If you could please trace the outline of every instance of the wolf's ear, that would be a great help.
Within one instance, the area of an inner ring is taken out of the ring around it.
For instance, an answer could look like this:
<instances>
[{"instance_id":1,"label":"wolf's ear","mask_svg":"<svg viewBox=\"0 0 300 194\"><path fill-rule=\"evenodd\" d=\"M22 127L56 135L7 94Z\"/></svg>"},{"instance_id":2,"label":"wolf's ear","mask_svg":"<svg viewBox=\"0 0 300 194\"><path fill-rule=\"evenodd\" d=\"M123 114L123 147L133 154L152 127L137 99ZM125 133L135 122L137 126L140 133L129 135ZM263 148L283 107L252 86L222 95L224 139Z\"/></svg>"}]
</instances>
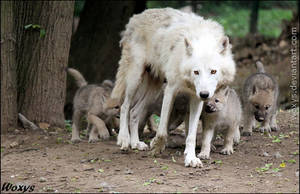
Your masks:
<instances>
[{"instance_id":1,"label":"wolf's ear","mask_svg":"<svg viewBox=\"0 0 300 194\"><path fill-rule=\"evenodd\" d=\"M193 49L188 39L186 38L184 38L185 48L186 46L186 52L188 56L191 56L193 51Z\"/></svg>"},{"instance_id":2,"label":"wolf's ear","mask_svg":"<svg viewBox=\"0 0 300 194\"><path fill-rule=\"evenodd\" d=\"M222 48L220 53L222 54L226 54L225 53L229 46L229 38L226 36L222 38L221 43Z\"/></svg>"}]
</instances>

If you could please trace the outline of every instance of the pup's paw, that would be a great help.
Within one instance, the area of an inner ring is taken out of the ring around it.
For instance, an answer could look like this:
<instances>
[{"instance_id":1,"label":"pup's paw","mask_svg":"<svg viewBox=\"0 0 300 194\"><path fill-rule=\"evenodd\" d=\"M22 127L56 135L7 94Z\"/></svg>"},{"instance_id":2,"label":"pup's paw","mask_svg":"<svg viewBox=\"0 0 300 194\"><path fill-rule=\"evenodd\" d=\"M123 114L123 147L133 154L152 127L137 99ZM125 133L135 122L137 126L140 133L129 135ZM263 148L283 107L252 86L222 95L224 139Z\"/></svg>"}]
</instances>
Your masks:
<instances>
[{"instance_id":1,"label":"pup's paw","mask_svg":"<svg viewBox=\"0 0 300 194\"><path fill-rule=\"evenodd\" d=\"M211 151L215 152L217 150L215 146L212 144L211 145Z\"/></svg>"},{"instance_id":2,"label":"pup's paw","mask_svg":"<svg viewBox=\"0 0 300 194\"><path fill-rule=\"evenodd\" d=\"M99 138L97 137L92 137L90 136L88 143L95 143L99 141Z\"/></svg>"},{"instance_id":3,"label":"pup's paw","mask_svg":"<svg viewBox=\"0 0 300 194\"><path fill-rule=\"evenodd\" d=\"M78 143L82 141L80 138L73 138L72 137L71 142L74 144Z\"/></svg>"},{"instance_id":4,"label":"pup's paw","mask_svg":"<svg viewBox=\"0 0 300 194\"><path fill-rule=\"evenodd\" d=\"M242 136L252 136L252 132L250 131L243 131L242 134Z\"/></svg>"},{"instance_id":5,"label":"pup's paw","mask_svg":"<svg viewBox=\"0 0 300 194\"><path fill-rule=\"evenodd\" d=\"M185 166L188 167L195 167L193 168L199 167L203 167L203 165L200 159L195 156L196 155L191 154L187 154L185 157Z\"/></svg>"},{"instance_id":6,"label":"pup's paw","mask_svg":"<svg viewBox=\"0 0 300 194\"><path fill-rule=\"evenodd\" d=\"M271 124L271 130L274 131L279 131L280 129L280 127L276 124L272 126Z\"/></svg>"},{"instance_id":7,"label":"pup's paw","mask_svg":"<svg viewBox=\"0 0 300 194\"><path fill-rule=\"evenodd\" d=\"M271 132L271 130L270 126L261 126L263 127L259 127L259 131L262 133L266 133L264 132L269 133Z\"/></svg>"},{"instance_id":8,"label":"pup's paw","mask_svg":"<svg viewBox=\"0 0 300 194\"><path fill-rule=\"evenodd\" d=\"M136 149L142 151L148 150L148 145L141 141L140 141L136 143L131 143L131 147L132 149Z\"/></svg>"},{"instance_id":9,"label":"pup's paw","mask_svg":"<svg viewBox=\"0 0 300 194\"><path fill-rule=\"evenodd\" d=\"M210 159L210 153L209 152L201 151L197 156L198 158L206 160Z\"/></svg>"},{"instance_id":10,"label":"pup's paw","mask_svg":"<svg viewBox=\"0 0 300 194\"><path fill-rule=\"evenodd\" d=\"M220 153L225 155L229 155L233 154L234 150L233 152L233 147L231 146L230 146L223 148L220 152Z\"/></svg>"},{"instance_id":11,"label":"pup's paw","mask_svg":"<svg viewBox=\"0 0 300 194\"><path fill-rule=\"evenodd\" d=\"M105 140L109 139L110 135L108 131L105 132L100 134L99 133L100 138L104 140Z\"/></svg>"},{"instance_id":12,"label":"pup's paw","mask_svg":"<svg viewBox=\"0 0 300 194\"><path fill-rule=\"evenodd\" d=\"M127 136L120 136L120 133L118 136L117 145L121 146L121 147L120 149L125 151L129 149L129 145L130 139L129 135Z\"/></svg>"},{"instance_id":13,"label":"pup's paw","mask_svg":"<svg viewBox=\"0 0 300 194\"><path fill-rule=\"evenodd\" d=\"M150 144L150 147L152 151L151 152L152 155L154 156L158 155L164 151L165 150L165 146L167 141L167 137L165 136L155 136L152 140Z\"/></svg>"}]
</instances>

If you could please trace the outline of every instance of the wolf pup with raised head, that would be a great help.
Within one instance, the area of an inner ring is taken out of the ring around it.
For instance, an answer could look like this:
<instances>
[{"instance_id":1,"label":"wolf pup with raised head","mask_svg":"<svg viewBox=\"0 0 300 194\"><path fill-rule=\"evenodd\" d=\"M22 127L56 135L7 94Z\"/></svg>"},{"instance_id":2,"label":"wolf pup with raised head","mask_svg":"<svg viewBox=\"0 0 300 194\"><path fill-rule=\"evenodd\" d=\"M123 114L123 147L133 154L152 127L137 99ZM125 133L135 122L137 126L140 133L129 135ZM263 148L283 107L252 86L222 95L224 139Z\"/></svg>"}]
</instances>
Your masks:
<instances>
[{"instance_id":1,"label":"wolf pup with raised head","mask_svg":"<svg viewBox=\"0 0 300 194\"><path fill-rule=\"evenodd\" d=\"M204 111L202 115L203 129L203 135L202 142L201 151L198 155L199 158L204 159L209 159L210 155L211 143L215 136L217 129L223 130L227 130L224 147L220 153L229 155L233 153L233 143L239 143L240 137L239 125L240 125L242 110L240 100L238 96L235 91L227 86L227 88L223 87L218 90L213 97L204 103Z\"/></svg>"},{"instance_id":2,"label":"wolf pup with raised head","mask_svg":"<svg viewBox=\"0 0 300 194\"><path fill-rule=\"evenodd\" d=\"M111 109L107 110L104 105L106 100L110 95L114 85L110 80L105 80L100 86L92 84L88 84L82 75L76 70L72 68L68 68L67 72L74 77L79 88L76 92L73 102L74 110L72 119L73 121L72 132L72 136L71 141L75 143L81 141L79 134L79 127L80 119L83 114L87 115L89 139L89 143L94 142L99 140L98 135L103 139L109 138L110 134L106 126L110 127L112 125L114 117L119 114L119 107L117 106ZM92 127L91 132L90 129L91 125Z\"/></svg>"},{"instance_id":3,"label":"wolf pup with raised head","mask_svg":"<svg viewBox=\"0 0 300 194\"><path fill-rule=\"evenodd\" d=\"M271 132L271 130L276 131L280 129L276 122L277 108L277 104L279 92L278 84L275 81L269 74L265 73L265 71L262 63L258 61L256 64L257 72L249 77L245 82L243 89L242 98L244 117L243 115L244 123L242 136L248 136L252 135L252 130L255 126L255 120L262 123L261 127L258 129L262 132Z\"/></svg>"}]
</instances>

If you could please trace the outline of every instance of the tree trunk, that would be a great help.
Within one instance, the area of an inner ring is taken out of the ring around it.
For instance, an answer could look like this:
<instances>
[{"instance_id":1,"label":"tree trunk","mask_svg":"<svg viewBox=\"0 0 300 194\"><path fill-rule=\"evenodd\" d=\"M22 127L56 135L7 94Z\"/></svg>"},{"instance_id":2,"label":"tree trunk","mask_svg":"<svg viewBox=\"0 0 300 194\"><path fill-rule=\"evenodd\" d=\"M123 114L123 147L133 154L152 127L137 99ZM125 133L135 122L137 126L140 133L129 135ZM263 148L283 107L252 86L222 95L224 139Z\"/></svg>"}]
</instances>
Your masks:
<instances>
[{"instance_id":1,"label":"tree trunk","mask_svg":"<svg viewBox=\"0 0 300 194\"><path fill-rule=\"evenodd\" d=\"M13 25L14 14L13 11L13 1L1 1L1 132L3 133L7 132L9 128L16 127L17 123L17 96L16 73L16 65L15 54L16 56L15 47L15 35Z\"/></svg>"},{"instance_id":2,"label":"tree trunk","mask_svg":"<svg viewBox=\"0 0 300 194\"><path fill-rule=\"evenodd\" d=\"M81 14L78 29L72 38L69 62L69 66L78 69L83 75L89 83L99 83L105 79L114 79L121 53L119 45L120 37L120 32L124 30L126 25L133 14L142 12L146 7L146 1L91 1L87 0ZM77 88L76 84L68 76L67 97L67 103L71 104Z\"/></svg>"},{"instance_id":3,"label":"tree trunk","mask_svg":"<svg viewBox=\"0 0 300 194\"><path fill-rule=\"evenodd\" d=\"M258 14L259 6L259 2L260 1L256 0L252 2L252 5L250 19L250 33L252 34L256 34L257 32L257 28Z\"/></svg>"},{"instance_id":4,"label":"tree trunk","mask_svg":"<svg viewBox=\"0 0 300 194\"><path fill-rule=\"evenodd\" d=\"M52 125L62 127L64 126L64 121L63 108L65 100L66 74L64 70L68 63L69 52L72 29L72 21L73 17L74 1L15 1L15 11L16 17L15 22L15 26L17 34L16 57L18 66L17 67L18 111L30 120L36 123L42 122L46 122ZM35 26L28 27L29 24L38 25L40 26Z\"/></svg>"}]
</instances>

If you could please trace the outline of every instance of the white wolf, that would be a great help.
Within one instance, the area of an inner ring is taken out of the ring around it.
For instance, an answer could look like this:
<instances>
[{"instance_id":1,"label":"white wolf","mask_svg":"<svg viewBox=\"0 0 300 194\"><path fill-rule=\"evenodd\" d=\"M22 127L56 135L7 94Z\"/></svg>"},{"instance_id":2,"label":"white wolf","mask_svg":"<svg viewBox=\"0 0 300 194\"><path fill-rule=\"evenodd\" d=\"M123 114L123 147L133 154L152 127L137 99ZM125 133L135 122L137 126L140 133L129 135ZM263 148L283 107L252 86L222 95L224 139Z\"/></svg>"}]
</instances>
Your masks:
<instances>
[{"instance_id":1,"label":"white wolf","mask_svg":"<svg viewBox=\"0 0 300 194\"><path fill-rule=\"evenodd\" d=\"M132 137L131 134L137 134L130 129L130 135L128 129L129 111L138 88L145 87L143 80L146 71L151 73L152 76L156 81L159 88L165 79L167 83L165 88L160 122L156 137L152 140L150 145L154 154L159 154L165 149L165 145L167 138L167 129L168 121L172 108L174 98L178 92L185 92L190 94L190 113L188 121L188 134L186 139L185 158L185 166L199 167L202 166L200 159L196 157L195 150L197 127L203 104L203 99L207 99L214 95L216 88L233 81L235 73L235 67L228 38L224 34L223 27L216 22L209 20L204 20L203 18L192 13L186 13L170 8L162 9L149 9L140 14L133 16L127 25L120 42L122 49L122 54L116 78L116 84L112 92L110 100L122 102L120 118L120 130L117 143L124 150L128 149Z\"/></svg>"}]
</instances>

